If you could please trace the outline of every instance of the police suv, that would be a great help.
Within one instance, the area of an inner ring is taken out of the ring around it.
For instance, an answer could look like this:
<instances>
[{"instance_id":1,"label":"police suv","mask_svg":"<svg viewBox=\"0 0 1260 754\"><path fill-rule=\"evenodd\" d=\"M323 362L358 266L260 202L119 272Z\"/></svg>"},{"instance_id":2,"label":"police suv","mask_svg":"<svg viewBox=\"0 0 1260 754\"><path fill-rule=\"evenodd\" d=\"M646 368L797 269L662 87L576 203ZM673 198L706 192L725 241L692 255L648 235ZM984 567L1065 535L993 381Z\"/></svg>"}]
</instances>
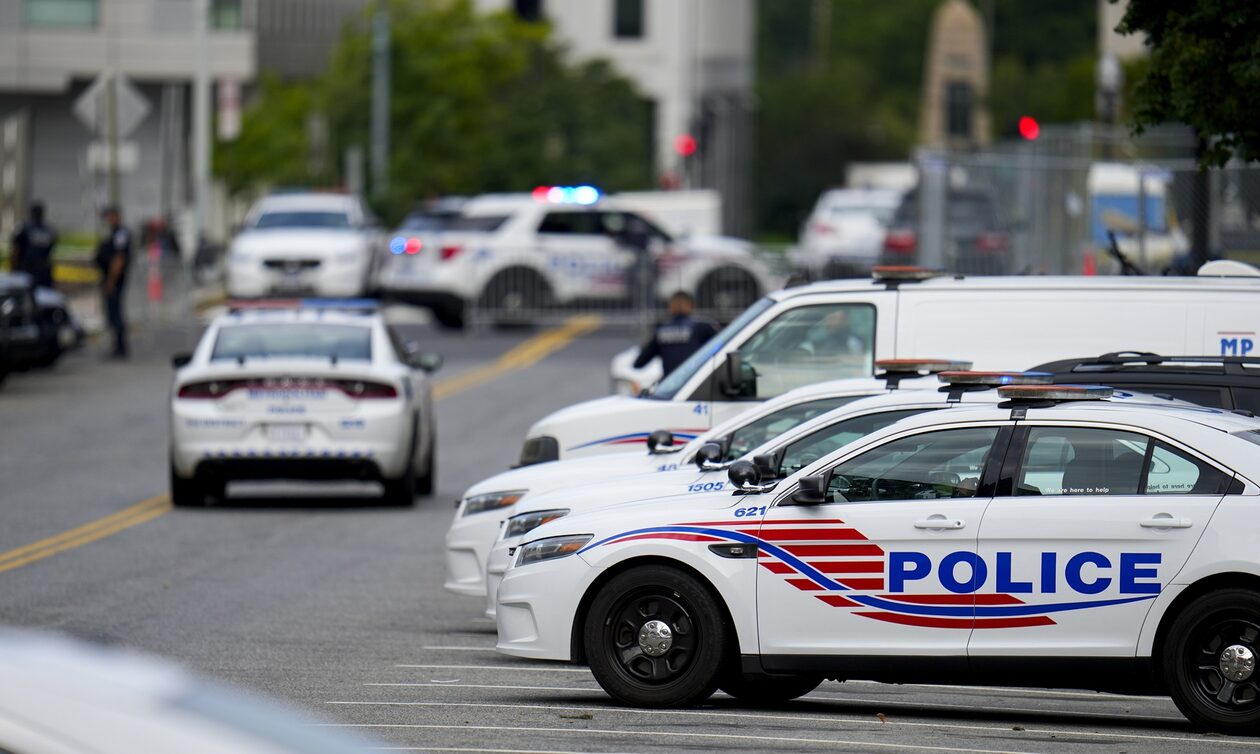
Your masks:
<instances>
[{"instance_id":1,"label":"police suv","mask_svg":"<svg viewBox=\"0 0 1260 754\"><path fill-rule=\"evenodd\" d=\"M500 651L523 657L588 662L600 686L622 703L658 707L694 704L720 688L740 698L782 700L808 693L824 679L1067 686L1130 692L1168 692L1190 720L1215 730L1255 732L1260 726L1260 559L1256 558L1260 421L1217 409L1136 405L1107 400L1107 388L1020 385L999 388L1007 402L930 412L895 423L789 476L762 484L753 465L741 475L741 493L685 496L562 518L534 529L499 586L497 619Z\"/></svg>"},{"instance_id":2,"label":"police suv","mask_svg":"<svg viewBox=\"0 0 1260 754\"><path fill-rule=\"evenodd\" d=\"M1215 272L1223 269L1233 275L1239 267L1208 263L1197 277L943 277L916 270L879 270L875 279L825 282L774 292L749 308L644 396L609 396L559 410L537 422L528 432L519 461L523 464L634 448L625 438L642 438L658 428L705 428L745 409L749 401L761 401L802 385L822 380L871 375L875 359L933 356L943 353L973 361L977 369L1027 368L1050 360L1129 349L1166 353L1241 355L1254 344L1260 319L1260 272L1243 277L1218 277Z\"/></svg>"},{"instance_id":3,"label":"police suv","mask_svg":"<svg viewBox=\"0 0 1260 754\"><path fill-rule=\"evenodd\" d=\"M413 505L415 494L431 494L434 482L435 431L428 374L440 367L441 356L421 352L418 344L401 342L370 301L305 301L233 306L211 323L193 353L174 357L176 372L171 398L170 484L174 505L202 505L208 497L222 499L227 481L246 479L358 479L382 482L387 503Z\"/></svg>"},{"instance_id":4,"label":"police suv","mask_svg":"<svg viewBox=\"0 0 1260 754\"><path fill-rule=\"evenodd\" d=\"M527 319L546 307L577 302L630 302L635 294L636 275L649 274L654 280L650 294L658 301L679 290L693 294L701 308L736 313L781 283L747 241L721 236L699 235L676 238L649 218L621 202L615 195L604 198L593 186L542 187L531 194L489 194L469 199L443 232L400 234L390 240L388 256L379 275L380 288L388 296L429 307L442 325L462 327L468 306L486 310L501 319Z\"/></svg>"},{"instance_id":5,"label":"police suv","mask_svg":"<svg viewBox=\"0 0 1260 754\"><path fill-rule=\"evenodd\" d=\"M728 462L789 430L863 396L878 395L901 384L920 386L929 381L915 379L921 374L963 368L970 365L942 360L926 360L909 363L886 363L880 379L862 378L832 381L799 388L755 407L704 433L658 431L647 441L648 453L605 454L517 468L497 474L470 487L456 505L456 514L446 535L446 589L460 595L481 596L488 594L485 567L490 549L504 531L503 521L511 519L511 534L518 537L547 518L537 506L530 506L535 513L527 518L515 517L518 508L549 492L599 481L608 491L614 478L617 498L632 499L644 483L659 496L672 493L674 486L695 480L697 463L706 471L724 470ZM717 446L716 456L709 445Z\"/></svg>"}]
</instances>

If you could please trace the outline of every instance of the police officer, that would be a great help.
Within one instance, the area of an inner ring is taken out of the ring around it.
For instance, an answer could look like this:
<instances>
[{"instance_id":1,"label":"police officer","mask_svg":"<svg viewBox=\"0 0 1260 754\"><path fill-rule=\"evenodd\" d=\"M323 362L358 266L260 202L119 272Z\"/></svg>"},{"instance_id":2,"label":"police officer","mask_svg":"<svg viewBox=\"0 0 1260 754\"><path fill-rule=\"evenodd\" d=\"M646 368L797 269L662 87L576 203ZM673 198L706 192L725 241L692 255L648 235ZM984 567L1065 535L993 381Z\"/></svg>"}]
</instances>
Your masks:
<instances>
[{"instance_id":1,"label":"police officer","mask_svg":"<svg viewBox=\"0 0 1260 754\"><path fill-rule=\"evenodd\" d=\"M641 368L649 363L652 358L659 356L663 362L664 374L668 375L706 342L716 334L716 328L711 324L693 319L694 299L687 292L679 291L671 296L668 302L669 319L656 326L652 337L642 348L634 363L634 368Z\"/></svg>"},{"instance_id":2,"label":"police officer","mask_svg":"<svg viewBox=\"0 0 1260 754\"><path fill-rule=\"evenodd\" d=\"M108 227L96 250L95 262L101 274L102 291L108 324L113 332L114 344L112 354L114 358L126 358L128 354L124 307L125 282L132 251L132 241L130 233L121 223L121 218L118 208L108 206L102 215Z\"/></svg>"},{"instance_id":3,"label":"police officer","mask_svg":"<svg viewBox=\"0 0 1260 754\"><path fill-rule=\"evenodd\" d=\"M52 256L57 240L55 231L45 224L45 209L43 203L33 202L29 211L29 221L20 226L12 238L11 268L15 271L29 273L37 286L53 287L52 268Z\"/></svg>"}]
</instances>

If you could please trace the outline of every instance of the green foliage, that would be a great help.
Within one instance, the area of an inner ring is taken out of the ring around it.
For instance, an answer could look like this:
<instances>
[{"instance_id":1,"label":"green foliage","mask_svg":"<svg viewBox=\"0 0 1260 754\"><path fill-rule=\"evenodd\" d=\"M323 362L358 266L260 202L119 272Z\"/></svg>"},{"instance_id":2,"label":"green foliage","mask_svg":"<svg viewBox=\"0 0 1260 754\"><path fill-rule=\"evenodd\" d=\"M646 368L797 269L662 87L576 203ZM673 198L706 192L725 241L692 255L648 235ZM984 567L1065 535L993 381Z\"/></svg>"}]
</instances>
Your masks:
<instances>
[{"instance_id":1,"label":"green foliage","mask_svg":"<svg viewBox=\"0 0 1260 754\"><path fill-rule=\"evenodd\" d=\"M1144 33L1151 52L1146 75L1135 85L1132 121L1136 131L1164 122L1177 121L1191 125L1208 143L1202 157L1203 165L1222 166L1234 155L1251 162L1260 158L1260 124L1251 108L1260 97L1260 3L1231 0L1130 0L1118 30L1125 34Z\"/></svg>"},{"instance_id":2,"label":"green foliage","mask_svg":"<svg viewBox=\"0 0 1260 754\"><path fill-rule=\"evenodd\" d=\"M285 84L272 77L262 79L257 103L244 114L240 136L233 142L217 144L215 152L215 173L224 179L232 193L242 192L263 181L276 185L301 185L311 183L316 177L309 175L309 155L307 119L313 109L314 95L309 86Z\"/></svg>"},{"instance_id":3,"label":"green foliage","mask_svg":"<svg viewBox=\"0 0 1260 754\"><path fill-rule=\"evenodd\" d=\"M650 186L652 175L648 106L630 84L601 62L569 66L546 25L521 22L513 13L477 14L468 0L391 0L392 75L390 192L377 203L385 217L396 218L417 200L439 195L528 190L542 183L591 182L609 191ZM331 153L340 156L349 145L368 146L371 108L371 38L367 14L347 29L324 76L313 85L294 87L309 92L308 106L327 115L332 137ZM249 163L251 180L277 182L276 175L305 169L306 158L283 150L277 159L252 151L263 144L255 140L248 148L257 161ZM247 130L256 119L272 117L278 107L273 90L264 90L258 106L245 116ZM265 130L278 141L273 131L293 129L292 121ZM305 137L300 137L298 151L306 148ZM330 160L334 171L340 160Z\"/></svg>"}]
</instances>

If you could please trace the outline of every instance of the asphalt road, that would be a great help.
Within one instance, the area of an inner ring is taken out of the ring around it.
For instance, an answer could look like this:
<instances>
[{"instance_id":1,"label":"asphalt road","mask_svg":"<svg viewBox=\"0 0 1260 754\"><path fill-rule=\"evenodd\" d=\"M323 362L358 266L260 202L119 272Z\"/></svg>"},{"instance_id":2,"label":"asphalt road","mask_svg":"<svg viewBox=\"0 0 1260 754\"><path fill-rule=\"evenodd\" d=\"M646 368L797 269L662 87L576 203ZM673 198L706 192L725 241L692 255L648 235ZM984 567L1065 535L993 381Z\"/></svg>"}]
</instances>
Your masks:
<instances>
[{"instance_id":1,"label":"asphalt road","mask_svg":"<svg viewBox=\"0 0 1260 754\"><path fill-rule=\"evenodd\" d=\"M478 602L442 591L442 539L456 498L466 486L512 463L528 424L552 409L607 392L607 362L628 340L628 333L604 330L585 336L528 368L500 372L438 401L438 493L408 511L378 507L357 488L248 488L228 506L172 511L159 499L166 489L166 407L170 354L194 344L199 328L193 323L139 334L135 360L105 363L91 352L72 355L51 372L13 376L0 394L0 623L56 630L158 652L216 677L294 701L337 725L347 725L403 750L524 752L717 751L918 751L1107 752L1260 751L1260 741L1194 733L1168 699L1122 697L1088 692L828 683L802 700L770 710L741 707L720 694L703 708L681 711L634 710L613 706L584 668L518 660L494 653L494 629ZM537 333L482 332L473 337L440 333L420 323L405 326L448 359L440 378L458 381ZM113 525L83 526L144 502Z\"/></svg>"}]
</instances>

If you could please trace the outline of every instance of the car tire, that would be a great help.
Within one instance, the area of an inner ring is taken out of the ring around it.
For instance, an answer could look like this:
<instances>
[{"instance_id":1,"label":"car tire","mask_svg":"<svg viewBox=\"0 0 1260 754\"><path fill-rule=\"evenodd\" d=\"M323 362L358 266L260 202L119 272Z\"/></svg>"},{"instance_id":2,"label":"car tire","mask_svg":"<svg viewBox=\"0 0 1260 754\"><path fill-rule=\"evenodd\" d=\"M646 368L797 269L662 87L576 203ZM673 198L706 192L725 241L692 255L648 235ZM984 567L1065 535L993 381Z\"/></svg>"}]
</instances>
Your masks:
<instances>
[{"instance_id":1,"label":"car tire","mask_svg":"<svg viewBox=\"0 0 1260 754\"><path fill-rule=\"evenodd\" d=\"M463 309L462 305L454 304L433 305L430 310L435 320L440 327L444 329L455 330L462 330L465 326Z\"/></svg>"},{"instance_id":2,"label":"car tire","mask_svg":"<svg viewBox=\"0 0 1260 754\"><path fill-rule=\"evenodd\" d=\"M746 271L731 267L722 267L707 274L697 288L696 301L699 309L720 319L731 318L755 303L760 296L760 288L755 279Z\"/></svg>"},{"instance_id":3,"label":"car tire","mask_svg":"<svg viewBox=\"0 0 1260 754\"><path fill-rule=\"evenodd\" d=\"M617 575L603 585L590 606L582 634L588 664L599 685L620 703L643 707L683 707L704 701L717 689L726 662L731 655L731 629L724 618L725 611L708 586L690 574L667 566L653 565L634 568ZM670 629L666 639L658 632L655 639L644 633L650 627ZM653 645L660 654L647 654ZM661 642L668 643L661 653Z\"/></svg>"},{"instance_id":4,"label":"car tire","mask_svg":"<svg viewBox=\"0 0 1260 754\"><path fill-rule=\"evenodd\" d=\"M200 507L206 505L208 494L207 488L196 477L186 478L180 476L172 463L170 470L170 497L172 505L176 507Z\"/></svg>"},{"instance_id":5,"label":"car tire","mask_svg":"<svg viewBox=\"0 0 1260 754\"><path fill-rule=\"evenodd\" d=\"M804 675L793 675L787 676L733 673L720 683L719 689L742 702L756 705L784 703L805 695L817 688L823 681L822 676Z\"/></svg>"},{"instance_id":6,"label":"car tire","mask_svg":"<svg viewBox=\"0 0 1260 754\"><path fill-rule=\"evenodd\" d=\"M436 432L430 439L429 447L426 455L425 474L417 476L415 486L416 494L423 496L429 496L433 494L435 486L436 470L436 455L435 451L436 441Z\"/></svg>"},{"instance_id":7,"label":"car tire","mask_svg":"<svg viewBox=\"0 0 1260 754\"><path fill-rule=\"evenodd\" d=\"M407 467L403 475L396 479L386 479L382 482L384 489L383 499L386 505L402 507L414 506L417 487L414 459L409 456Z\"/></svg>"},{"instance_id":8,"label":"car tire","mask_svg":"<svg viewBox=\"0 0 1260 754\"><path fill-rule=\"evenodd\" d=\"M1162 668L1168 691L1180 711L1194 724L1212 731L1231 734L1254 734L1260 732L1260 670L1256 661L1260 651L1260 592L1235 588L1216 591L1199 597L1184 607L1170 625L1162 648Z\"/></svg>"}]
</instances>

